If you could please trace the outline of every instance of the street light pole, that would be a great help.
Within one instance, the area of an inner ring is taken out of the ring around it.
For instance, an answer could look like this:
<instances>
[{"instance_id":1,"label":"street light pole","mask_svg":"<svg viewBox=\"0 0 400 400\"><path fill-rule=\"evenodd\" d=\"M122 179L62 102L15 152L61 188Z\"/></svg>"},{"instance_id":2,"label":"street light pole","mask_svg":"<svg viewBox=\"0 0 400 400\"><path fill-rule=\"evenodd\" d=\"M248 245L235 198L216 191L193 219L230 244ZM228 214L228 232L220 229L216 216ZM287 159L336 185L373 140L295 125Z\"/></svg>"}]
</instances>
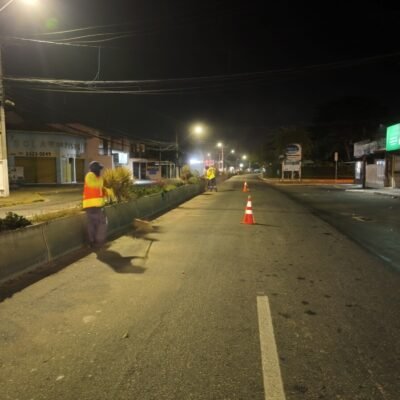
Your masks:
<instances>
[{"instance_id":1,"label":"street light pole","mask_svg":"<svg viewBox=\"0 0 400 400\"><path fill-rule=\"evenodd\" d=\"M0 39L0 197L9 197L9 187L8 166L7 147L6 132L5 109L5 94L3 82L3 75L2 52L2 43ZM6 7L4 7L0 10L2 10ZM11 3L10 1L7 5Z\"/></svg>"},{"instance_id":2,"label":"street light pole","mask_svg":"<svg viewBox=\"0 0 400 400\"><path fill-rule=\"evenodd\" d=\"M10 193L9 192L9 180L8 161L7 146L6 131L5 108L5 93L3 79L2 48L3 44L0 36L0 197L8 197ZM4 11L8 6L12 4L15 0L8 0L0 9L0 13ZM25 3L33 4L36 3L36 0L25 0Z\"/></svg>"},{"instance_id":3,"label":"street light pole","mask_svg":"<svg viewBox=\"0 0 400 400\"><path fill-rule=\"evenodd\" d=\"M218 142L216 146L221 148L221 169L223 173L224 170L224 144L222 142Z\"/></svg>"},{"instance_id":4,"label":"street light pole","mask_svg":"<svg viewBox=\"0 0 400 400\"><path fill-rule=\"evenodd\" d=\"M178 133L176 130L175 135L175 139L176 155L175 174L176 178L179 178L179 146L178 137Z\"/></svg>"},{"instance_id":5,"label":"street light pole","mask_svg":"<svg viewBox=\"0 0 400 400\"><path fill-rule=\"evenodd\" d=\"M7 146L6 131L5 108L5 93L3 79L2 47L3 45L0 37L0 197L9 197L9 187L8 164ZM12 4L15 0L8 0L0 9L0 13L5 10L8 6Z\"/></svg>"}]
</instances>

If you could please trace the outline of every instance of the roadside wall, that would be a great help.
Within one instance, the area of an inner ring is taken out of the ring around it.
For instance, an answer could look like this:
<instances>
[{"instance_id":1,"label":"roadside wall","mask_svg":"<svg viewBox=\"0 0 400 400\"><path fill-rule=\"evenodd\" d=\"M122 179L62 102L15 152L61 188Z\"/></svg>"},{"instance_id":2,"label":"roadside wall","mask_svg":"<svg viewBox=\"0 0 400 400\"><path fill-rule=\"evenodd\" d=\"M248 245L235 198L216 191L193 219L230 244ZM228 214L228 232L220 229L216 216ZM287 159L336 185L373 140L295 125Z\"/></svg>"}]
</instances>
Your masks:
<instances>
[{"instance_id":1,"label":"roadside wall","mask_svg":"<svg viewBox=\"0 0 400 400\"><path fill-rule=\"evenodd\" d=\"M41 224L31 226L13 231L5 232L0 234L0 282L6 281L34 269L52 262L65 255L83 247L86 242L86 217L83 211L81 214L54 220ZM108 220L107 237L114 237L130 229L134 218L143 218L148 219L160 215L204 191L204 187L201 183L197 185L185 185L169 192L143 197L127 203L117 204L105 207Z\"/></svg>"}]
</instances>

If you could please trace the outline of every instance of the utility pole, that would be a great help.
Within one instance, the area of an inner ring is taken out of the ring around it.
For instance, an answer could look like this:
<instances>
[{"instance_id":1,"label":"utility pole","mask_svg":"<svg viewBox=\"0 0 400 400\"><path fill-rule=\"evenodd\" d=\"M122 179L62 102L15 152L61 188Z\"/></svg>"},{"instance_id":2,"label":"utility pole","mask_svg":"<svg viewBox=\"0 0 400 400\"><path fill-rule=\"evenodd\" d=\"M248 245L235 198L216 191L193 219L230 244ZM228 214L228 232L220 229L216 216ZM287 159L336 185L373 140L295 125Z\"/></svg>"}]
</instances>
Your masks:
<instances>
[{"instance_id":1,"label":"utility pole","mask_svg":"<svg viewBox=\"0 0 400 400\"><path fill-rule=\"evenodd\" d=\"M176 157L175 172L176 178L178 178L180 177L179 166L179 146L178 137L178 133L176 130L175 135L175 141L176 153Z\"/></svg>"},{"instance_id":2,"label":"utility pole","mask_svg":"<svg viewBox=\"0 0 400 400\"><path fill-rule=\"evenodd\" d=\"M224 174L224 146L222 143L221 150L221 154L222 158L221 162L222 166L222 171Z\"/></svg>"},{"instance_id":3,"label":"utility pole","mask_svg":"<svg viewBox=\"0 0 400 400\"><path fill-rule=\"evenodd\" d=\"M3 82L3 75L2 52L2 43L0 40L0 197L9 197L9 188L8 165L7 149L6 132L5 109L5 94Z\"/></svg>"}]
</instances>

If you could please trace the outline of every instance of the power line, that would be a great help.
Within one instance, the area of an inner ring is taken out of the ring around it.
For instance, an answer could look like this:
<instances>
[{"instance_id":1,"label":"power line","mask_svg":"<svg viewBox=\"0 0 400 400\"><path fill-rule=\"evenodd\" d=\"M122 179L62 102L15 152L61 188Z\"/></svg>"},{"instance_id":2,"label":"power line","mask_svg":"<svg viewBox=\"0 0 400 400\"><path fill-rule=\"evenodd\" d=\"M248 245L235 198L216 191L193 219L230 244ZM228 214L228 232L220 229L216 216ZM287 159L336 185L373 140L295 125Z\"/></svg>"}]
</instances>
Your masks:
<instances>
[{"instance_id":1,"label":"power line","mask_svg":"<svg viewBox=\"0 0 400 400\"><path fill-rule=\"evenodd\" d=\"M54 92L77 93L108 94L172 94L201 92L229 87L237 85L251 85L271 79L293 78L299 75L317 71L321 72L375 63L385 59L398 57L400 52L390 53L355 59L345 60L322 64L316 64L305 66L233 74L204 76L185 78L176 78L141 80L106 80L102 81L96 80L73 80L27 77L15 77L5 76L4 81L11 85L19 85L23 84L25 89Z\"/></svg>"}]
</instances>

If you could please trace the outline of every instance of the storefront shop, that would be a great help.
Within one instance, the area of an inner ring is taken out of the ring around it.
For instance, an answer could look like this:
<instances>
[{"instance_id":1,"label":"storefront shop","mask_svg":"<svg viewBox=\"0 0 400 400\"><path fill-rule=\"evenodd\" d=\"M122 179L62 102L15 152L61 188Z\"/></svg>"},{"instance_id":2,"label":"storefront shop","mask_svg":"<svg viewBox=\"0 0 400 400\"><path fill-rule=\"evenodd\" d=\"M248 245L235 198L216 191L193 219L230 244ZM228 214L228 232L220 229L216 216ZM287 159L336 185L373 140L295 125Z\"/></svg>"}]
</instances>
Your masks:
<instances>
[{"instance_id":1,"label":"storefront shop","mask_svg":"<svg viewBox=\"0 0 400 400\"><path fill-rule=\"evenodd\" d=\"M65 184L70 183L83 182L85 163L84 159L85 145L85 139L82 137L57 133L18 131L8 130L7 143L9 166L11 173L10 180L18 180L24 183L47 184Z\"/></svg>"}]
</instances>

